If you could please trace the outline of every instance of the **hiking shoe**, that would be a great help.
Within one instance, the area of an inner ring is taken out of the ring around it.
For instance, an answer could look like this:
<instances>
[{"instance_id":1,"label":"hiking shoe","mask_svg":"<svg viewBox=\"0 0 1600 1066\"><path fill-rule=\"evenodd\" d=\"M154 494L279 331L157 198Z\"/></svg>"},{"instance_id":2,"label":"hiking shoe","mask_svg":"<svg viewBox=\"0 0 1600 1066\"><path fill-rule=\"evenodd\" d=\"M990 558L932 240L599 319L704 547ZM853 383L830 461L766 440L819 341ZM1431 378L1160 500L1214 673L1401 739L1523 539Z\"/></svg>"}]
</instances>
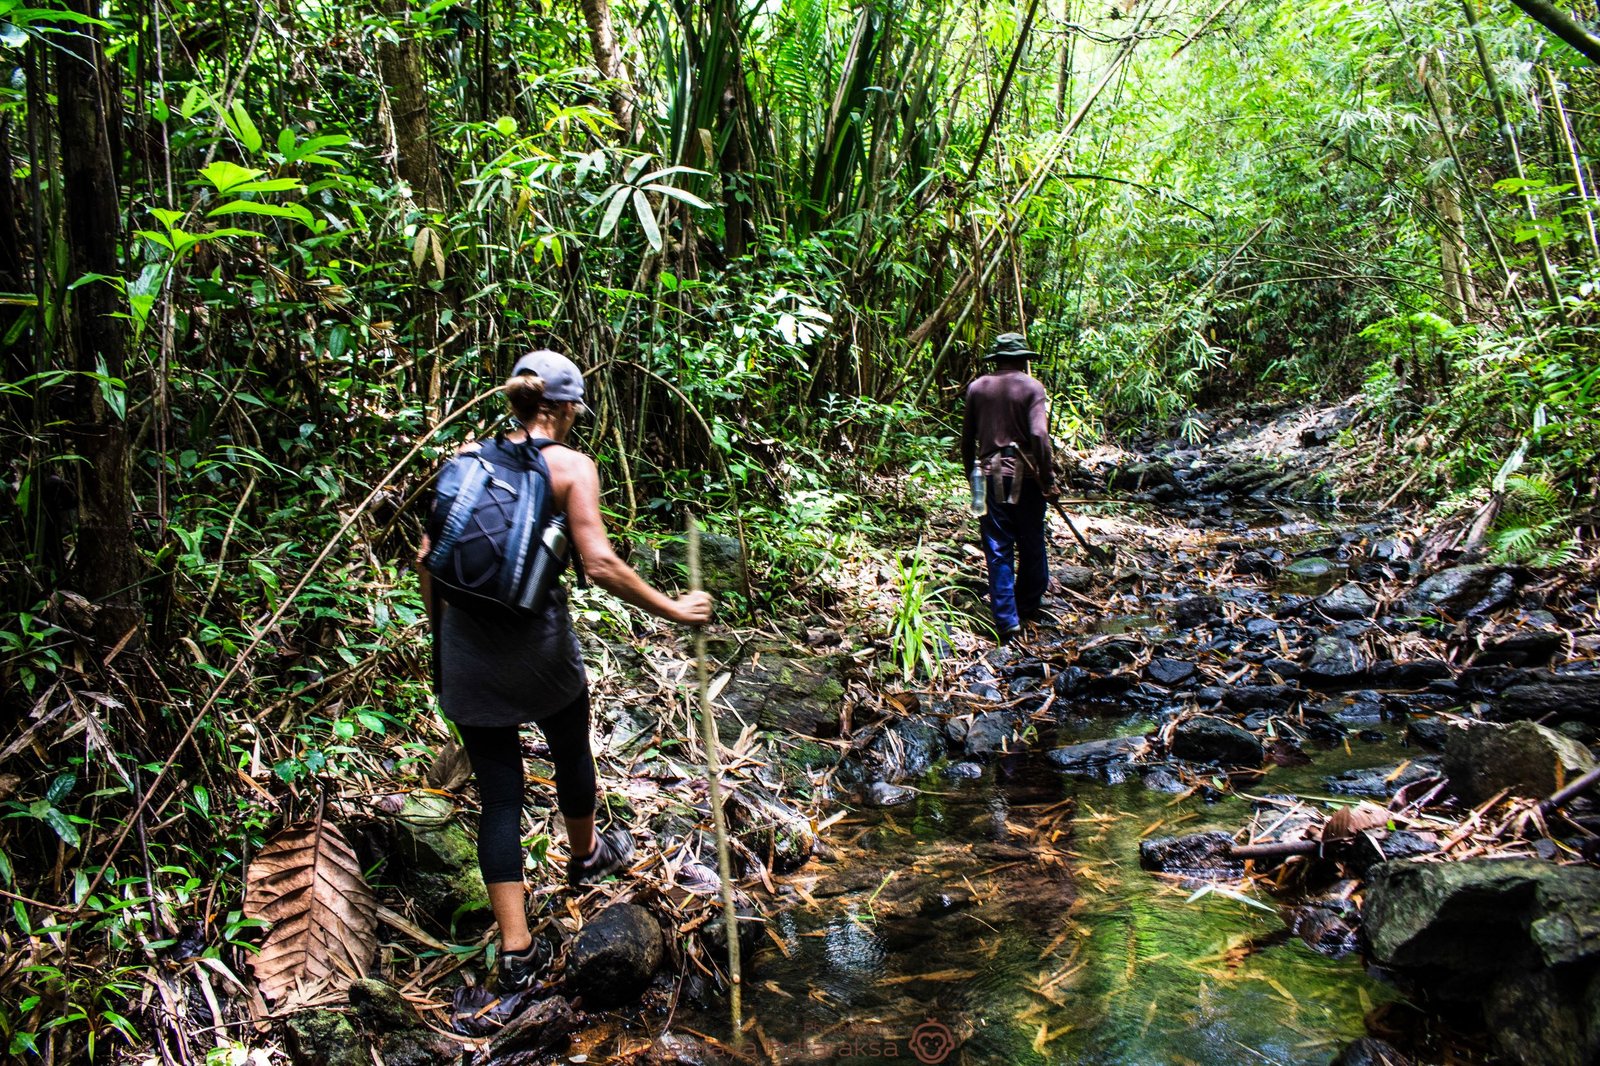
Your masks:
<instances>
[{"instance_id":1,"label":"hiking shoe","mask_svg":"<svg viewBox=\"0 0 1600 1066\"><path fill-rule=\"evenodd\" d=\"M1060 622L1058 617L1050 611L1042 607L1029 612L1025 617L1026 621L1039 627L1052 628L1059 626Z\"/></svg>"},{"instance_id":2,"label":"hiking shoe","mask_svg":"<svg viewBox=\"0 0 1600 1066\"><path fill-rule=\"evenodd\" d=\"M521 952L502 952L497 987L500 994L505 995L524 991L531 987L540 975L547 971L552 961L551 947L545 939L535 935L531 944Z\"/></svg>"},{"instance_id":3,"label":"hiking shoe","mask_svg":"<svg viewBox=\"0 0 1600 1066\"><path fill-rule=\"evenodd\" d=\"M633 839L626 829L620 827L596 833L594 851L583 860L568 858L567 878L570 885L594 884L624 869L633 857L635 849Z\"/></svg>"},{"instance_id":4,"label":"hiking shoe","mask_svg":"<svg viewBox=\"0 0 1600 1066\"><path fill-rule=\"evenodd\" d=\"M997 639L997 644L1003 645L1011 643L1021 638L1023 632L1020 625L1013 625L1000 628Z\"/></svg>"}]
</instances>

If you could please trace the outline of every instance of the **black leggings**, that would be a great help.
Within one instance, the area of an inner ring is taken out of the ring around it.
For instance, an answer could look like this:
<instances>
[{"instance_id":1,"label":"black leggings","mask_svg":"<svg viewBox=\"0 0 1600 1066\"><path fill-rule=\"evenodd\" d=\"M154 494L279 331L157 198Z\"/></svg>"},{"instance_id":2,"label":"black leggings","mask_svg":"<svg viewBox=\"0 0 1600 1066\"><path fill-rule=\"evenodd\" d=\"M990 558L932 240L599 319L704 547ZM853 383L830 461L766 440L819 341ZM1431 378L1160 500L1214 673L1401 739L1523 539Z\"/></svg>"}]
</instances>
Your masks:
<instances>
[{"instance_id":1,"label":"black leggings","mask_svg":"<svg viewBox=\"0 0 1600 1066\"><path fill-rule=\"evenodd\" d=\"M522 881L523 861L520 830L524 798L524 771L518 726L489 727L457 725L479 787L481 806L478 843L479 865L485 884ZM596 773L589 741L589 699L587 691L553 716L536 723L544 733L554 765L558 808L566 818L592 817L596 809Z\"/></svg>"}]
</instances>

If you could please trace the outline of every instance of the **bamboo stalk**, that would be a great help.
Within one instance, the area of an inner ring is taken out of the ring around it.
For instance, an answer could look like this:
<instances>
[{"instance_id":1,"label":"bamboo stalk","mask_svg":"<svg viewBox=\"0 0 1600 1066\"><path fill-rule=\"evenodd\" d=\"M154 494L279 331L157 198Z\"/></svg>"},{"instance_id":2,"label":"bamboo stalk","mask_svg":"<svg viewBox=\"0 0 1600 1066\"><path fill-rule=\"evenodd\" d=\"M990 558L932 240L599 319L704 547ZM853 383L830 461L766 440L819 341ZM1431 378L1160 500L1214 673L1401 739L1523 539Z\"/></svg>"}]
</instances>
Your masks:
<instances>
[{"instance_id":1,"label":"bamboo stalk","mask_svg":"<svg viewBox=\"0 0 1600 1066\"><path fill-rule=\"evenodd\" d=\"M730 852L720 779L721 773L718 735L709 696L709 684L704 626L695 626L694 633L698 701L708 777L708 787L717 847L719 877L725 922L731 991L731 1013L733 1040L736 1045L742 1040L742 986L737 915L733 894ZM699 528L691 512L687 517L687 553L690 589L697 592L701 589Z\"/></svg>"}]
</instances>

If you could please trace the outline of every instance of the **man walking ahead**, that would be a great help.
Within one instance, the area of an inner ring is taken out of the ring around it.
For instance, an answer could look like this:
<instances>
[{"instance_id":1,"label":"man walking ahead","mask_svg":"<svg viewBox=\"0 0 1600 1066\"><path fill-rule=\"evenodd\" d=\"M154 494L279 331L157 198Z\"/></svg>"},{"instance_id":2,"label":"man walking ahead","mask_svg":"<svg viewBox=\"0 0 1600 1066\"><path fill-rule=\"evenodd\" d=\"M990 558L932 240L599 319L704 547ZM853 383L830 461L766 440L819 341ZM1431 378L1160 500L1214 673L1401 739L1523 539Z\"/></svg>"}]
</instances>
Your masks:
<instances>
[{"instance_id":1,"label":"man walking ahead","mask_svg":"<svg viewBox=\"0 0 1600 1066\"><path fill-rule=\"evenodd\" d=\"M975 380L967 389L962 444L963 469L970 472L977 461L987 480L987 511L979 521L986 557L991 606L1002 643L1020 636L1022 621L1042 621L1041 604L1048 580L1045 527L1046 499L1057 497L1052 450L1048 434L1046 391L1028 372L1028 359L1038 354L1027 349L1022 334L1008 333L996 337L986 358L994 362L994 369Z\"/></svg>"}]
</instances>

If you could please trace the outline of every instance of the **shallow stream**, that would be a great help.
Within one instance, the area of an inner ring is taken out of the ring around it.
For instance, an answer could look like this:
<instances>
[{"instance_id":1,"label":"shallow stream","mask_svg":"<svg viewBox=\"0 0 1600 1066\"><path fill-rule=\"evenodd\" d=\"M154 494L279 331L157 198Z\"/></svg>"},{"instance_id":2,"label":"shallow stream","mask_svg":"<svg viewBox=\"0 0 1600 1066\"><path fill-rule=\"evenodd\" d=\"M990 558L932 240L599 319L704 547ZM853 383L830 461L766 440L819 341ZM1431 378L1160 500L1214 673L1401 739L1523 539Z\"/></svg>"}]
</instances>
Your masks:
<instances>
[{"instance_id":1,"label":"shallow stream","mask_svg":"<svg viewBox=\"0 0 1600 1066\"><path fill-rule=\"evenodd\" d=\"M1034 750L998 761L977 781L939 783L905 808L864 812L835 828L839 858L790 878L798 897L768 924L780 942L761 950L745 996L746 1013L759 1021L759 1057L780 1062L867 1063L893 1055L918 1061L908 1043L923 1025L918 1046L936 1056L948 1029L950 1049L942 1061L955 1063L1234 1064L1251 1062L1324 1066L1342 1044L1364 1033L1363 1016L1396 993L1365 973L1358 958L1323 958L1289 933L1270 896L1251 894L1258 908L1214 892L1191 901L1192 886L1140 870L1137 851L1142 837L1239 826L1249 820L1250 800L1239 794L1209 802L1149 790L1136 778L1115 787L1064 779ZM1310 766L1273 769L1249 794L1293 792L1315 797L1325 774L1403 759L1390 744L1358 744L1321 753ZM681 1017L681 1023L725 1040L729 1023L722 1012ZM1061 741L1072 742L1118 731L1104 720Z\"/></svg>"}]
</instances>

